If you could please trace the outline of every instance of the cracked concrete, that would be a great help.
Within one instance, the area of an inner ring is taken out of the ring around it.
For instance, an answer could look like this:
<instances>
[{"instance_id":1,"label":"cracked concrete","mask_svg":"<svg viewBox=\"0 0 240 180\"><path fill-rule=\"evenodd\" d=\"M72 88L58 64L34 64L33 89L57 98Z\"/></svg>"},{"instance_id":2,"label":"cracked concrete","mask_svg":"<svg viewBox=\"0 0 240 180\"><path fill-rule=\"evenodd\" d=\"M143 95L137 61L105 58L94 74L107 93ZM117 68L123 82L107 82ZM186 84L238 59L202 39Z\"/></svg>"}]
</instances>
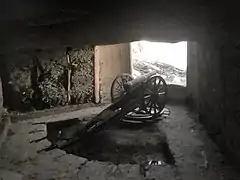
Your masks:
<instances>
[{"instance_id":1,"label":"cracked concrete","mask_svg":"<svg viewBox=\"0 0 240 180\"><path fill-rule=\"evenodd\" d=\"M30 141L40 138L46 135L45 125L40 125L34 126L31 124L37 120L31 119L27 121L20 121L12 124L7 138L0 151L0 179L7 180L29 180L33 179L42 180L65 180L69 179L94 180L108 180L127 179L135 180L144 179L139 172L139 167L137 164L133 165L129 164L120 164L118 168L113 164L109 162L89 161L85 158L67 154L64 151L57 149L47 152L37 153L37 150L44 148L50 144L49 140L44 140L38 143L30 143ZM149 179L153 178L157 179L176 180L236 180L240 179L238 172L232 167L228 165L218 149L207 136L201 125L195 119L194 114L190 114L184 106L178 105L168 105L171 111L171 115L157 125L163 130L166 134L171 150L174 154L176 161L176 166L154 166L149 170L145 179ZM83 109L82 114L91 116L94 108ZM28 134L32 131L37 128L44 131ZM54 119L45 119L49 121L56 121L60 114L56 117L50 116ZM76 116L75 112L71 112L71 117ZM77 115L81 114L78 111Z\"/></svg>"}]
</instances>

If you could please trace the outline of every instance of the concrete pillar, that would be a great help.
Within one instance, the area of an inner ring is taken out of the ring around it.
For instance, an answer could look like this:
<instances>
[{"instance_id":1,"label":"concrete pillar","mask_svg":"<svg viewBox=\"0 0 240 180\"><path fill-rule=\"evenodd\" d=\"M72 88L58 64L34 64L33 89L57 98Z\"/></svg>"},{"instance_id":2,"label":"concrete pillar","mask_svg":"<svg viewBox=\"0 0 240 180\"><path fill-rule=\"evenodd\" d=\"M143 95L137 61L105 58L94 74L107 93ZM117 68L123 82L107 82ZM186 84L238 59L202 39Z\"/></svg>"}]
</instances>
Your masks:
<instances>
[{"instance_id":1,"label":"concrete pillar","mask_svg":"<svg viewBox=\"0 0 240 180\"><path fill-rule=\"evenodd\" d=\"M1 77L0 79L0 128L1 130L2 122L2 116L4 112L3 105L3 97L2 84Z\"/></svg>"},{"instance_id":2,"label":"concrete pillar","mask_svg":"<svg viewBox=\"0 0 240 180\"><path fill-rule=\"evenodd\" d=\"M1 77L0 80L0 108L4 107L3 106L3 97L2 84Z\"/></svg>"},{"instance_id":3,"label":"concrete pillar","mask_svg":"<svg viewBox=\"0 0 240 180\"><path fill-rule=\"evenodd\" d=\"M198 85L199 77L198 64L201 57L200 48L199 44L196 42L188 42L187 47L187 96L188 102L190 106L195 106L193 107L198 108L199 89Z\"/></svg>"}]
</instances>

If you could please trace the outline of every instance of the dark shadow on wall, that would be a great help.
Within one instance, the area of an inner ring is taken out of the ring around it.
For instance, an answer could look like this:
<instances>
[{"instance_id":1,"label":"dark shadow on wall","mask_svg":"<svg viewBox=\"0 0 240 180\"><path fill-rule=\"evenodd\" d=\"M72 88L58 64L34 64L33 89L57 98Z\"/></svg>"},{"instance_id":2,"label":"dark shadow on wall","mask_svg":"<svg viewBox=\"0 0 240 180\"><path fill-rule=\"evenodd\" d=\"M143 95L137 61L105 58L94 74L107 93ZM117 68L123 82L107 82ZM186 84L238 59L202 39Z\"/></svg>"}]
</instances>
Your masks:
<instances>
[{"instance_id":1,"label":"dark shadow on wall","mask_svg":"<svg viewBox=\"0 0 240 180\"><path fill-rule=\"evenodd\" d=\"M13 88L11 88L10 79L10 74L7 69L7 64L5 60L5 56L1 55L0 66L0 74L2 81L3 99L3 106L9 109L13 109L17 107L16 103L13 102L16 101L17 97L15 97L15 95L13 91ZM20 104L19 105L20 107Z\"/></svg>"}]
</instances>

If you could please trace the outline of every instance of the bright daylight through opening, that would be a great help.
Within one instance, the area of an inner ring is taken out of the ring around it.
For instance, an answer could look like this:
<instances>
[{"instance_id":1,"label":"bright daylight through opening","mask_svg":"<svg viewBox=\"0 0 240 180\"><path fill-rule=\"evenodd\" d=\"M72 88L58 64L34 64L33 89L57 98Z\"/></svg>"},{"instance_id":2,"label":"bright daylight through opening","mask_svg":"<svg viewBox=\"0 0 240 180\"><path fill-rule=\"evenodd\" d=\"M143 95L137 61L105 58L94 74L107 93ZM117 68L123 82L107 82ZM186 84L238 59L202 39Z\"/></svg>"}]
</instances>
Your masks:
<instances>
[{"instance_id":1,"label":"bright daylight through opening","mask_svg":"<svg viewBox=\"0 0 240 180\"><path fill-rule=\"evenodd\" d=\"M166 80L167 84L174 84L184 86L186 86L186 81L187 59L187 43L186 41L175 43L163 43L159 42L141 41L131 42L131 49L132 69L132 73L134 77L147 73L151 71L155 70Z\"/></svg>"}]
</instances>

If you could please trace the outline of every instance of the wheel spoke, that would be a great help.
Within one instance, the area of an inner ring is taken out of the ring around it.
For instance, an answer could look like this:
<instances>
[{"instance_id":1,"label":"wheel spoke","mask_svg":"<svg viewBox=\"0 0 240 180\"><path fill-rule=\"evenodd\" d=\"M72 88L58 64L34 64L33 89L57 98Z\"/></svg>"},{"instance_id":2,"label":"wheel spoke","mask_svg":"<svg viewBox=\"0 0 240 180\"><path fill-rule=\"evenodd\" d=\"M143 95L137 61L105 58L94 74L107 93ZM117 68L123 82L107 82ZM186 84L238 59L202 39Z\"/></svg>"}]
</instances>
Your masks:
<instances>
[{"instance_id":1,"label":"wheel spoke","mask_svg":"<svg viewBox=\"0 0 240 180\"><path fill-rule=\"evenodd\" d=\"M146 105L147 108L150 104L151 102L150 98Z\"/></svg>"},{"instance_id":2,"label":"wheel spoke","mask_svg":"<svg viewBox=\"0 0 240 180\"><path fill-rule=\"evenodd\" d=\"M159 107L160 110L158 111L161 111L164 105L162 104L158 101L157 103Z\"/></svg>"},{"instance_id":3,"label":"wheel spoke","mask_svg":"<svg viewBox=\"0 0 240 180\"><path fill-rule=\"evenodd\" d=\"M151 97L151 95L149 94L145 96L144 95L144 99L147 99Z\"/></svg>"},{"instance_id":4,"label":"wheel spoke","mask_svg":"<svg viewBox=\"0 0 240 180\"><path fill-rule=\"evenodd\" d=\"M149 111L150 115L151 114L153 103L151 103Z\"/></svg>"},{"instance_id":5,"label":"wheel spoke","mask_svg":"<svg viewBox=\"0 0 240 180\"><path fill-rule=\"evenodd\" d=\"M155 93L158 89L158 87L157 78L155 78L153 90Z\"/></svg>"},{"instance_id":6,"label":"wheel spoke","mask_svg":"<svg viewBox=\"0 0 240 180\"><path fill-rule=\"evenodd\" d=\"M120 92L121 88L122 87L118 86L114 89L118 92Z\"/></svg>"},{"instance_id":7,"label":"wheel spoke","mask_svg":"<svg viewBox=\"0 0 240 180\"><path fill-rule=\"evenodd\" d=\"M157 93L158 95L159 96L166 95L166 92L161 92Z\"/></svg>"},{"instance_id":8,"label":"wheel spoke","mask_svg":"<svg viewBox=\"0 0 240 180\"><path fill-rule=\"evenodd\" d=\"M126 77L127 81L131 81L133 79L129 76Z\"/></svg>"},{"instance_id":9,"label":"wheel spoke","mask_svg":"<svg viewBox=\"0 0 240 180\"><path fill-rule=\"evenodd\" d=\"M159 81L157 85L157 90L155 91L160 92L163 88L164 90L164 85L161 79L159 79Z\"/></svg>"},{"instance_id":10,"label":"wheel spoke","mask_svg":"<svg viewBox=\"0 0 240 180\"><path fill-rule=\"evenodd\" d=\"M123 74L118 76L114 79L111 89L111 94L112 102L113 102L117 99L118 99L125 93L124 84L129 81L133 79L131 75L127 74Z\"/></svg>"},{"instance_id":11,"label":"wheel spoke","mask_svg":"<svg viewBox=\"0 0 240 180\"><path fill-rule=\"evenodd\" d=\"M156 103L154 103L154 116L157 112L157 110Z\"/></svg>"},{"instance_id":12,"label":"wheel spoke","mask_svg":"<svg viewBox=\"0 0 240 180\"><path fill-rule=\"evenodd\" d=\"M157 87L158 86L159 86L161 82L161 79L158 79Z\"/></svg>"},{"instance_id":13,"label":"wheel spoke","mask_svg":"<svg viewBox=\"0 0 240 180\"><path fill-rule=\"evenodd\" d=\"M152 79L154 80L154 86L156 86L157 82L156 83L157 78Z\"/></svg>"},{"instance_id":14,"label":"wheel spoke","mask_svg":"<svg viewBox=\"0 0 240 180\"><path fill-rule=\"evenodd\" d=\"M158 92L162 90L163 89L165 89L163 88L165 87L160 85L158 91Z\"/></svg>"},{"instance_id":15,"label":"wheel spoke","mask_svg":"<svg viewBox=\"0 0 240 180\"><path fill-rule=\"evenodd\" d=\"M123 85L127 82L127 78L123 76L121 79L122 81L122 85Z\"/></svg>"},{"instance_id":16,"label":"wheel spoke","mask_svg":"<svg viewBox=\"0 0 240 180\"><path fill-rule=\"evenodd\" d=\"M161 92L163 89L165 91L166 86L165 88L164 84L163 84L159 86L158 92Z\"/></svg>"},{"instance_id":17,"label":"wheel spoke","mask_svg":"<svg viewBox=\"0 0 240 180\"><path fill-rule=\"evenodd\" d=\"M122 86L121 82L118 82L117 80L117 84L121 87Z\"/></svg>"}]
</instances>

